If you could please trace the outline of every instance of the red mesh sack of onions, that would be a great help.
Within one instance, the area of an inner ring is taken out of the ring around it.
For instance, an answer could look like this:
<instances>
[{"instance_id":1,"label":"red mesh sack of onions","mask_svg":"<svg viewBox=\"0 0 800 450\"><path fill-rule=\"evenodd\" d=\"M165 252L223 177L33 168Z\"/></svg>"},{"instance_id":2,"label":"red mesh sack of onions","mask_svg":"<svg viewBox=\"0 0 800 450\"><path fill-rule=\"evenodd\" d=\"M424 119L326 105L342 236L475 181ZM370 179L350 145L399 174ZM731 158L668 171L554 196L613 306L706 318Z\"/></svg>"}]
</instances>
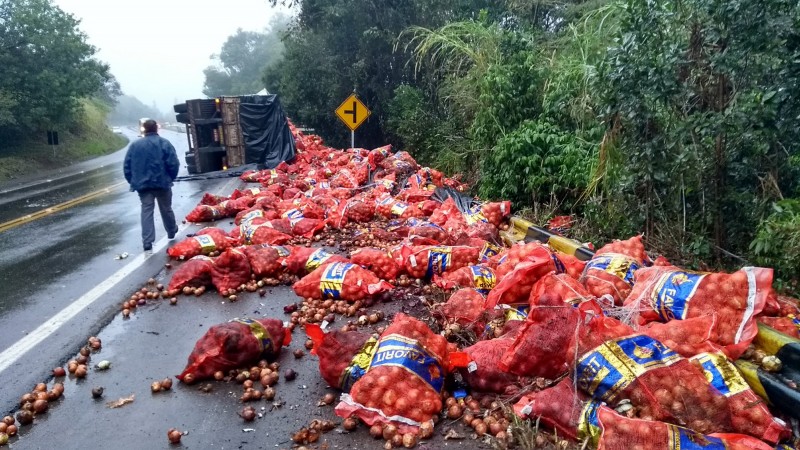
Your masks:
<instances>
[{"instance_id":1,"label":"red mesh sack of onions","mask_svg":"<svg viewBox=\"0 0 800 450\"><path fill-rule=\"evenodd\" d=\"M221 196L205 192L199 203L201 205L217 205L228 199L228 197Z\"/></svg>"},{"instance_id":2,"label":"red mesh sack of onions","mask_svg":"<svg viewBox=\"0 0 800 450\"><path fill-rule=\"evenodd\" d=\"M287 273L298 275L304 275L309 273L326 264L337 262L348 262L348 259L340 255L336 255L329 252L323 248L299 247L292 247L290 255L285 258L284 262L284 266Z\"/></svg>"},{"instance_id":3,"label":"red mesh sack of onions","mask_svg":"<svg viewBox=\"0 0 800 450\"><path fill-rule=\"evenodd\" d=\"M215 221L224 218L229 217L225 207L217 205L206 205L200 204L195 207L185 218L187 222L194 223L198 223Z\"/></svg>"},{"instance_id":4,"label":"red mesh sack of onions","mask_svg":"<svg viewBox=\"0 0 800 450\"><path fill-rule=\"evenodd\" d=\"M315 219L311 219L303 217L299 217L295 216L290 219L292 233L296 236L301 236L310 239L318 232L325 228L325 224L324 220Z\"/></svg>"},{"instance_id":5,"label":"red mesh sack of onions","mask_svg":"<svg viewBox=\"0 0 800 450\"><path fill-rule=\"evenodd\" d=\"M548 294L554 294L560 296L565 303L578 304L593 298L577 280L565 274L558 274L551 272L539 279L533 287L529 299L529 304L534 307L543 295Z\"/></svg>"},{"instance_id":6,"label":"red mesh sack of onions","mask_svg":"<svg viewBox=\"0 0 800 450\"><path fill-rule=\"evenodd\" d=\"M294 217L302 217L312 219L325 219L325 210L318 204L307 198L290 200L283 200L276 205L276 208L281 215L281 217L287 218Z\"/></svg>"},{"instance_id":7,"label":"red mesh sack of onions","mask_svg":"<svg viewBox=\"0 0 800 450\"><path fill-rule=\"evenodd\" d=\"M228 217L234 216L240 212L250 208L255 204L256 199L251 196L246 196L235 199L231 199L219 204L218 206L224 206L226 215Z\"/></svg>"},{"instance_id":8,"label":"red mesh sack of onions","mask_svg":"<svg viewBox=\"0 0 800 450\"><path fill-rule=\"evenodd\" d=\"M353 263L373 272L377 276L381 279L388 281L392 281L396 279L399 272L399 267L389 253L383 250L371 248L361 248L351 253L350 258Z\"/></svg>"},{"instance_id":9,"label":"red mesh sack of onions","mask_svg":"<svg viewBox=\"0 0 800 450\"><path fill-rule=\"evenodd\" d=\"M487 295L496 285L496 276L493 270L487 266L483 265L471 265L452 271L446 272L440 276L434 275L433 280L434 284L444 289L463 288L474 288L483 295Z\"/></svg>"},{"instance_id":10,"label":"red mesh sack of onions","mask_svg":"<svg viewBox=\"0 0 800 450\"><path fill-rule=\"evenodd\" d=\"M688 427L702 433L732 431L728 400L708 382L703 372L663 344L648 336L641 334L608 340L579 358L575 370L578 386L592 397L613 405L622 399L629 399L641 419L662 420Z\"/></svg>"},{"instance_id":11,"label":"red mesh sack of onions","mask_svg":"<svg viewBox=\"0 0 800 450\"><path fill-rule=\"evenodd\" d=\"M716 342L724 347L724 352L732 359L738 358L751 342L757 333L757 324L755 318L763 309L772 284L773 269L747 267L731 274L719 273L699 273L684 270L674 267L653 267L641 269L636 275L637 284L625 302L625 306L640 312L641 322L679 320L703 316L716 315Z\"/></svg>"},{"instance_id":12,"label":"red mesh sack of onions","mask_svg":"<svg viewBox=\"0 0 800 450\"><path fill-rule=\"evenodd\" d=\"M256 170L247 170L241 174L239 178L243 181L246 182L256 182L258 181L258 177L260 172Z\"/></svg>"},{"instance_id":13,"label":"red mesh sack of onions","mask_svg":"<svg viewBox=\"0 0 800 450\"><path fill-rule=\"evenodd\" d=\"M580 260L575 256L559 252L555 252L556 257L561 263L564 272L575 280L579 280L586 266L586 261Z\"/></svg>"},{"instance_id":14,"label":"red mesh sack of onions","mask_svg":"<svg viewBox=\"0 0 800 450\"><path fill-rule=\"evenodd\" d=\"M201 380L211 378L216 371L226 371L254 363L263 358L270 359L277 357L283 346L288 346L291 342L291 332L288 328L284 328L282 321L275 319L235 319L229 322L212 326L196 343L194 348L189 357L187 365L181 374L176 377L180 380L188 384Z\"/></svg>"},{"instance_id":15,"label":"red mesh sack of onions","mask_svg":"<svg viewBox=\"0 0 800 450\"><path fill-rule=\"evenodd\" d=\"M186 286L193 287L211 286L211 273L213 266L213 259L207 256L200 255L191 258L182 264L175 270L169 283L168 290L179 290Z\"/></svg>"},{"instance_id":16,"label":"red mesh sack of onions","mask_svg":"<svg viewBox=\"0 0 800 450\"><path fill-rule=\"evenodd\" d=\"M360 186L368 180L368 170L366 165L359 165L357 166L352 166L349 168L344 168L340 170L329 180L331 187L336 188L345 188L352 189Z\"/></svg>"},{"instance_id":17,"label":"red mesh sack of onions","mask_svg":"<svg viewBox=\"0 0 800 450\"><path fill-rule=\"evenodd\" d=\"M361 300L392 289L392 285L379 279L375 274L368 270L351 263L336 262L320 267L296 282L293 286L295 293L303 298L324 299L339 299L351 301Z\"/></svg>"},{"instance_id":18,"label":"red mesh sack of onions","mask_svg":"<svg viewBox=\"0 0 800 450\"><path fill-rule=\"evenodd\" d=\"M229 198L232 199L236 199L244 197L255 197L261 193L261 189L256 187L252 188L248 188L240 190L238 189L234 189Z\"/></svg>"},{"instance_id":19,"label":"red mesh sack of onions","mask_svg":"<svg viewBox=\"0 0 800 450\"><path fill-rule=\"evenodd\" d=\"M391 155L391 145L387 145L371 150L368 155L368 162L370 167L374 168L378 167L383 160Z\"/></svg>"},{"instance_id":20,"label":"red mesh sack of onions","mask_svg":"<svg viewBox=\"0 0 800 450\"><path fill-rule=\"evenodd\" d=\"M657 421L628 418L618 414L608 407L603 406L597 409L597 421L602 431L598 443L598 450L654 450L677 449L718 450L772 450L773 447L755 438L746 435L725 433L705 435L689 429L666 423Z\"/></svg>"},{"instance_id":21,"label":"red mesh sack of onions","mask_svg":"<svg viewBox=\"0 0 800 450\"><path fill-rule=\"evenodd\" d=\"M556 430L558 436L576 440L585 437L579 431L585 416L592 408L596 408L599 404L583 393L574 384L574 380L570 377L566 377L555 385L534 393L524 395L514 404L513 409L516 415L523 419L539 420L543 424L550 429Z\"/></svg>"},{"instance_id":22,"label":"red mesh sack of onions","mask_svg":"<svg viewBox=\"0 0 800 450\"><path fill-rule=\"evenodd\" d=\"M419 207L419 205L407 203L396 199L387 194L376 201L376 212L387 219L398 218L424 217L424 213Z\"/></svg>"},{"instance_id":23,"label":"red mesh sack of onions","mask_svg":"<svg viewBox=\"0 0 800 450\"><path fill-rule=\"evenodd\" d=\"M511 214L511 205L510 201L504 201L500 202L493 202L485 203L481 208L481 213L488 221L490 223L496 227L500 227L503 223L507 221Z\"/></svg>"},{"instance_id":24,"label":"red mesh sack of onions","mask_svg":"<svg viewBox=\"0 0 800 450\"><path fill-rule=\"evenodd\" d=\"M643 245L641 236L636 236L624 241L617 241L607 244L597 251L595 255L586 265L581 280L589 293L598 298L607 295L611 296L616 304L621 304L628 296L634 283L634 273L648 261Z\"/></svg>"},{"instance_id":25,"label":"red mesh sack of onions","mask_svg":"<svg viewBox=\"0 0 800 450\"><path fill-rule=\"evenodd\" d=\"M167 253L171 258L180 259L188 259L203 254L209 254L215 251L223 251L232 245L232 241L223 230L216 228L204 228L197 232L195 236L186 239L167 249Z\"/></svg>"},{"instance_id":26,"label":"red mesh sack of onions","mask_svg":"<svg viewBox=\"0 0 800 450\"><path fill-rule=\"evenodd\" d=\"M211 278L212 282L220 294L225 296L229 290L236 290L240 285L245 284L251 280L251 269L249 261L244 252L238 248L228 248L221 253L219 257L215 258L211 274Z\"/></svg>"},{"instance_id":27,"label":"red mesh sack of onions","mask_svg":"<svg viewBox=\"0 0 800 450\"><path fill-rule=\"evenodd\" d=\"M534 285L541 278L551 272L561 272L557 263L558 261L549 250L542 246L534 246L530 254L529 252L522 263L514 263L515 267L511 271L503 273L511 263L511 250L506 261L495 269L495 273L499 281L489 294L487 303L488 307L493 307L499 304L508 304L527 303Z\"/></svg>"},{"instance_id":28,"label":"red mesh sack of onions","mask_svg":"<svg viewBox=\"0 0 800 450\"><path fill-rule=\"evenodd\" d=\"M286 174L277 172L276 170L265 170L258 176L257 180L262 186L267 187L276 184L278 185L287 186L291 184L291 180Z\"/></svg>"},{"instance_id":29,"label":"red mesh sack of onions","mask_svg":"<svg viewBox=\"0 0 800 450\"><path fill-rule=\"evenodd\" d=\"M484 296L476 290L471 288L464 288L454 292L445 304L439 304L437 308L439 312L447 324L457 324L461 327L472 330L480 336L482 334L486 324L495 315L493 310L486 310L484 306L486 301Z\"/></svg>"},{"instance_id":30,"label":"red mesh sack of onions","mask_svg":"<svg viewBox=\"0 0 800 450\"><path fill-rule=\"evenodd\" d=\"M404 251L404 262L403 266L407 274L414 278L425 278L429 279L438 274L442 274L448 271L452 271L468 265L477 263L480 249L466 246L413 246Z\"/></svg>"},{"instance_id":31,"label":"red mesh sack of onions","mask_svg":"<svg viewBox=\"0 0 800 450\"><path fill-rule=\"evenodd\" d=\"M444 226L447 221L450 217L461 216L461 212L458 208L454 200L449 196L441 205L441 206L430 215L429 221L440 226Z\"/></svg>"},{"instance_id":32,"label":"red mesh sack of onions","mask_svg":"<svg viewBox=\"0 0 800 450\"><path fill-rule=\"evenodd\" d=\"M377 345L377 340L368 333L357 331L346 331L338 330L323 332L319 325L313 324L306 324L305 329L307 334L314 344L311 354L318 356L320 373L328 385L344 392L349 392L354 383L366 373Z\"/></svg>"},{"instance_id":33,"label":"red mesh sack of onions","mask_svg":"<svg viewBox=\"0 0 800 450\"><path fill-rule=\"evenodd\" d=\"M689 360L698 368L703 371L706 377L715 388L727 398L731 417L733 432L750 435L774 444L789 437L792 431L783 420L774 417L765 403L750 387L737 369L723 353L705 353L697 355Z\"/></svg>"},{"instance_id":34,"label":"red mesh sack of onions","mask_svg":"<svg viewBox=\"0 0 800 450\"><path fill-rule=\"evenodd\" d=\"M267 221L257 218L243 222L238 228L234 228L231 232L231 237L242 245L281 245L290 241L294 237L278 229L274 228L273 224L280 221L276 220Z\"/></svg>"},{"instance_id":35,"label":"red mesh sack of onions","mask_svg":"<svg viewBox=\"0 0 800 450\"><path fill-rule=\"evenodd\" d=\"M402 433L416 433L424 422L432 425L432 418L441 412L442 406L441 394L449 362L448 344L445 338L436 334L424 323L399 312L379 339L376 350L366 374L355 382L349 395L343 393L341 402L336 408L336 414L342 417L356 416L369 425L380 423L395 424Z\"/></svg>"},{"instance_id":36,"label":"red mesh sack of onions","mask_svg":"<svg viewBox=\"0 0 800 450\"><path fill-rule=\"evenodd\" d=\"M554 379L566 373L573 365L576 354L576 337L582 325L582 314L580 310L563 302L559 296L549 294L538 300L537 306L531 308L511 347L505 352L499 363L501 369L510 373L524 376Z\"/></svg>"},{"instance_id":37,"label":"red mesh sack of onions","mask_svg":"<svg viewBox=\"0 0 800 450\"><path fill-rule=\"evenodd\" d=\"M270 210L265 210L259 207L255 207L239 212L236 216L234 220L235 225L239 226L244 222L250 221L255 219L272 220L280 218L280 216L276 211L269 209Z\"/></svg>"},{"instance_id":38,"label":"red mesh sack of onions","mask_svg":"<svg viewBox=\"0 0 800 450\"><path fill-rule=\"evenodd\" d=\"M468 355L471 361L466 368L460 369L466 381L472 390L480 392L494 393L508 395L514 395L519 391L519 387L530 380L504 371L499 367L499 362L503 355L513 344L513 339L498 338L489 340L480 341L471 346L464 349L464 353Z\"/></svg>"},{"instance_id":39,"label":"red mesh sack of onions","mask_svg":"<svg viewBox=\"0 0 800 450\"><path fill-rule=\"evenodd\" d=\"M654 338L682 356L689 358L700 353L720 351L721 347L716 344L716 315L712 315L683 320L674 320L664 323L653 322L639 328L639 332Z\"/></svg>"},{"instance_id":40,"label":"red mesh sack of onions","mask_svg":"<svg viewBox=\"0 0 800 450\"><path fill-rule=\"evenodd\" d=\"M281 197L284 200L290 200L298 198L302 195L302 191L299 189L293 187L289 187L289 188L284 189L283 193Z\"/></svg>"},{"instance_id":41,"label":"red mesh sack of onions","mask_svg":"<svg viewBox=\"0 0 800 450\"><path fill-rule=\"evenodd\" d=\"M283 261L291 254L291 250L286 247L263 244L261 245L252 245L241 247L247 257L250 263L252 274L259 278L276 276L283 272Z\"/></svg>"},{"instance_id":42,"label":"red mesh sack of onions","mask_svg":"<svg viewBox=\"0 0 800 450\"><path fill-rule=\"evenodd\" d=\"M800 320L796 317L759 317L757 321L789 336L800 339Z\"/></svg>"},{"instance_id":43,"label":"red mesh sack of onions","mask_svg":"<svg viewBox=\"0 0 800 450\"><path fill-rule=\"evenodd\" d=\"M415 219L409 219L409 224L411 225L408 230L408 237L420 237L430 239L438 245L449 243L449 234L441 227L432 223Z\"/></svg>"}]
</instances>

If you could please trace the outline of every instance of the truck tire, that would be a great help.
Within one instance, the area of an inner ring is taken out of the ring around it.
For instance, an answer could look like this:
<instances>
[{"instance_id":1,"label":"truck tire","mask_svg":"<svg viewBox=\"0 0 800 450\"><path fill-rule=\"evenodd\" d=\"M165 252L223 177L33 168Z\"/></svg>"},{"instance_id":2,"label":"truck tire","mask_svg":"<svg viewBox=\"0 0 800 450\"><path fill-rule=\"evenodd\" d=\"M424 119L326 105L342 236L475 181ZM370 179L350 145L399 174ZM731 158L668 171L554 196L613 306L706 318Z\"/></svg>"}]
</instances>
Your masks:
<instances>
[{"instance_id":1,"label":"truck tire","mask_svg":"<svg viewBox=\"0 0 800 450\"><path fill-rule=\"evenodd\" d=\"M179 104L175 104L173 108L175 113L187 113L188 111L188 107L186 103L183 103Z\"/></svg>"},{"instance_id":2,"label":"truck tire","mask_svg":"<svg viewBox=\"0 0 800 450\"><path fill-rule=\"evenodd\" d=\"M187 112L183 112L181 113L177 113L176 116L176 121L183 124L189 124L190 122L189 116Z\"/></svg>"}]
</instances>

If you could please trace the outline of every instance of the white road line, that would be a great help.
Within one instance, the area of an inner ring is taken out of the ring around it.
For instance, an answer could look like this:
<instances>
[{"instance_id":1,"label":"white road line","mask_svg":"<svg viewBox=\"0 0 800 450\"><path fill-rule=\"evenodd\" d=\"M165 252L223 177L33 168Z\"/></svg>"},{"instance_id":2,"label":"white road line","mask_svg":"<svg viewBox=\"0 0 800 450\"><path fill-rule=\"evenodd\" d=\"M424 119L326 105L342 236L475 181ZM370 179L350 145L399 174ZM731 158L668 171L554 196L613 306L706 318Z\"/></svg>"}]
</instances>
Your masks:
<instances>
[{"instance_id":1,"label":"white road line","mask_svg":"<svg viewBox=\"0 0 800 450\"><path fill-rule=\"evenodd\" d=\"M149 257L142 253L135 257L126 265L82 296L70 304L20 340L10 345L7 350L0 353L0 374L7 369L23 356L90 305L103 296L117 284L143 265ZM154 253L165 250L169 240L165 237L153 244ZM218 192L226 192L230 184L237 182L239 178L235 178L223 186ZM187 223L179 227L179 234L191 225Z\"/></svg>"}]
</instances>

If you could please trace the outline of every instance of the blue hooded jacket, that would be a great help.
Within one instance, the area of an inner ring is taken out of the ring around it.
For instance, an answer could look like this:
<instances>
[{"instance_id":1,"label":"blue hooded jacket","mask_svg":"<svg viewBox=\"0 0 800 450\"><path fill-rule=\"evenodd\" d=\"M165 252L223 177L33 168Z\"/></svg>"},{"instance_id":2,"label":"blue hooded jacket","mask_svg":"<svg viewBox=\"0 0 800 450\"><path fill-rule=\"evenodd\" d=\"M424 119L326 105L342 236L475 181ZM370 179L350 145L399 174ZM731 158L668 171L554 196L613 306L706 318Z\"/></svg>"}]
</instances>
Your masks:
<instances>
[{"instance_id":1,"label":"blue hooded jacket","mask_svg":"<svg viewBox=\"0 0 800 450\"><path fill-rule=\"evenodd\" d=\"M130 144L124 162L124 175L129 184L132 191L140 191L150 189L169 189L178 173L180 165L174 146L166 139L154 132L147 134L142 138Z\"/></svg>"}]
</instances>

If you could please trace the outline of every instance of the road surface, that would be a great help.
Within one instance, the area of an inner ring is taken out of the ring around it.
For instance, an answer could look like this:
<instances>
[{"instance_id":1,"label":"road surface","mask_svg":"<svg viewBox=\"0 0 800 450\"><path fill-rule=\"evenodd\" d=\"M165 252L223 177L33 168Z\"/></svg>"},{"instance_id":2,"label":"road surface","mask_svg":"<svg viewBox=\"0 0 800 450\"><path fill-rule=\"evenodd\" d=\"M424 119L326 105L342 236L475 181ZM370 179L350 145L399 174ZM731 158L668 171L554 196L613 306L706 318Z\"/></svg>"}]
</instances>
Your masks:
<instances>
[{"instance_id":1,"label":"road surface","mask_svg":"<svg viewBox=\"0 0 800 450\"><path fill-rule=\"evenodd\" d=\"M315 418L336 420L331 406L317 406L324 394L332 391L319 376L316 357L293 358L292 350L303 348L305 333L297 329L291 346L285 349L277 362L300 373L296 380L278 382L276 400L250 403L263 416L247 424L238 415L242 387L236 383L214 382L210 393L176 382L171 391L151 394L150 383L180 373L197 339L211 326L238 317L285 317L283 306L299 300L288 287L275 287L264 297L245 293L233 304L211 291L199 298L182 296L174 307L163 301L152 301L124 320L118 306L152 277L167 285L171 271L165 268L167 243L160 222L154 256L145 259L141 252L138 197L124 186L104 191L122 180L121 166L124 150L79 168L83 173L59 175L56 181L30 180L2 193L2 223L100 191L96 197L0 232L0 282L5 291L0 300L0 416L15 411L19 397L40 381L52 385L51 369L73 358L89 336L96 335L104 342L101 351L91 356L89 375L83 380L65 376L65 398L52 404L48 413L38 416L33 425L22 427L18 437L12 438L10 449L92 448L169 448L166 433L172 426L186 432L181 447L203 449L292 448L291 434ZM173 202L178 217L184 216L206 191L226 195L242 184L235 178L176 183ZM353 434L339 428L322 436L331 448L382 448L384 441L371 439L363 426ZM439 424L435 439L417 448L486 448L475 440L446 441L441 437L451 424ZM185 137L175 132L161 131L174 144L181 159L186 149ZM133 395L135 401L118 409L107 408L106 402ZM91 388L99 386L106 390L101 400L92 399ZM102 372L93 366L101 360L111 361L111 369ZM183 225L177 239L200 228L195 225ZM114 259L125 251L131 255L125 259ZM398 301L388 311L402 308ZM457 424L456 429L463 434L467 432Z\"/></svg>"}]
</instances>

